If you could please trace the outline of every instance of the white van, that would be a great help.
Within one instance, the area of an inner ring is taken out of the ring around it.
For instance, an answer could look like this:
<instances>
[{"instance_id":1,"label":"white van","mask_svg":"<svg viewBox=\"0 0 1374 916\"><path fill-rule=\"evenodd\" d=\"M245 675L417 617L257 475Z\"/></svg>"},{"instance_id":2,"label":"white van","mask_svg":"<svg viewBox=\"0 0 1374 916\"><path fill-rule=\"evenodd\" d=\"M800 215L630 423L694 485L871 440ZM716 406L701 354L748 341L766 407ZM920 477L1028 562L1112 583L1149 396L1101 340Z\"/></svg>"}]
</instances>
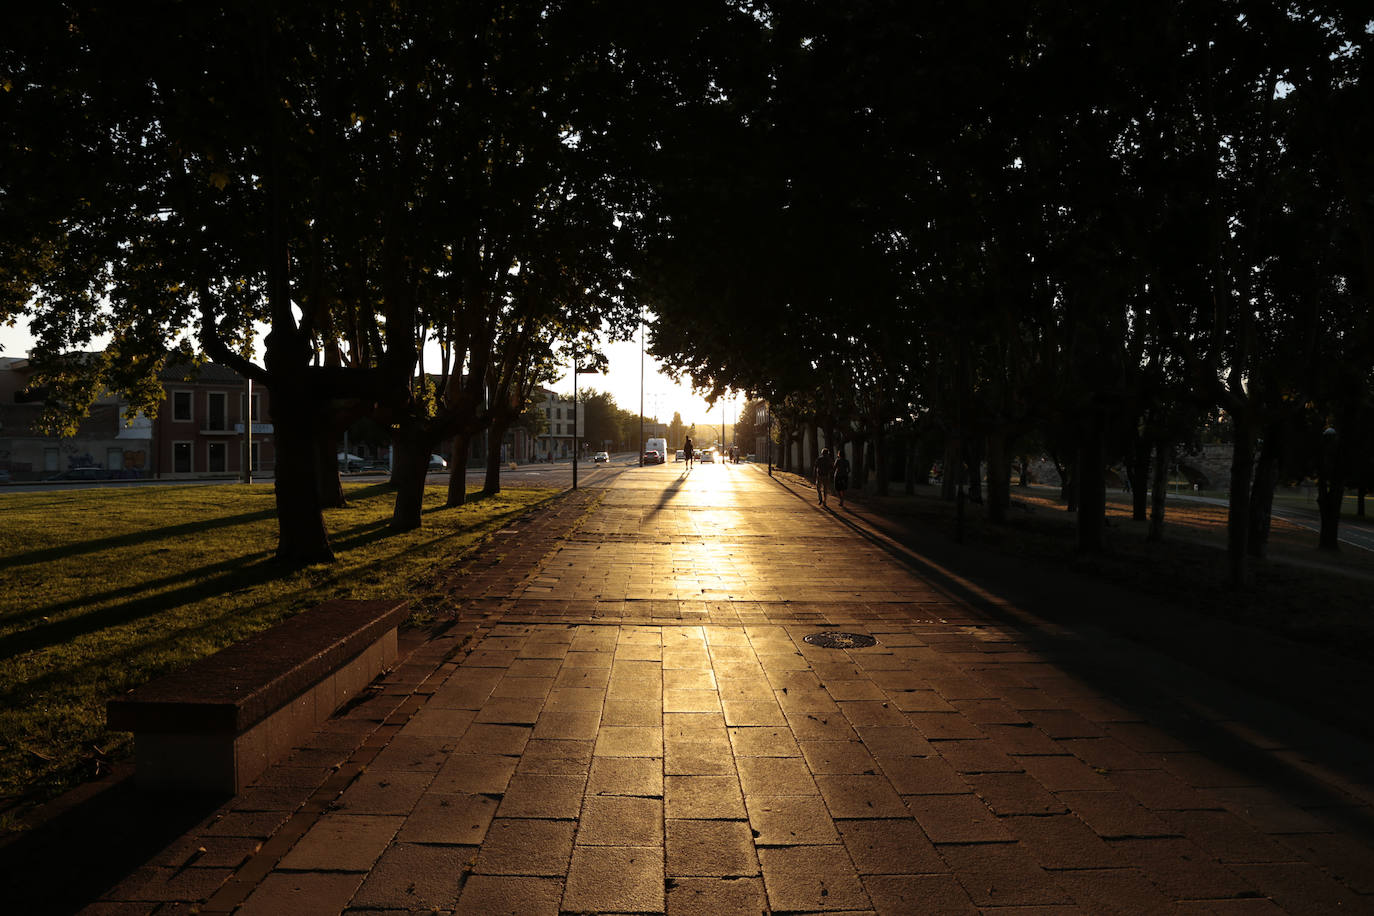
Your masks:
<instances>
[{"instance_id":1,"label":"white van","mask_svg":"<svg viewBox=\"0 0 1374 916\"><path fill-rule=\"evenodd\" d=\"M653 438L648 438L645 443L645 452L652 450L658 451L658 463L665 463L667 454L667 438L655 437Z\"/></svg>"}]
</instances>

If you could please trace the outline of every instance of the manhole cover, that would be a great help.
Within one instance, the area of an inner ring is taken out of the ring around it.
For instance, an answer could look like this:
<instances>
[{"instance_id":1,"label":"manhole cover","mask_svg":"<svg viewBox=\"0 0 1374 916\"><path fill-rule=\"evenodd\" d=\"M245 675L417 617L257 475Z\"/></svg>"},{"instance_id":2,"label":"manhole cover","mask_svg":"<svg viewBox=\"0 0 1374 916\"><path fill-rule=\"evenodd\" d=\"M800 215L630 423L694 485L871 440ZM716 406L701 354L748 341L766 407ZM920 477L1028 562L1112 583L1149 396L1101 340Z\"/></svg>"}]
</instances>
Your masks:
<instances>
[{"instance_id":1,"label":"manhole cover","mask_svg":"<svg viewBox=\"0 0 1374 916\"><path fill-rule=\"evenodd\" d=\"M844 649L870 647L875 645L876 641L873 637L863 634L836 632L824 632L809 635L804 638L804 642L823 648Z\"/></svg>"}]
</instances>

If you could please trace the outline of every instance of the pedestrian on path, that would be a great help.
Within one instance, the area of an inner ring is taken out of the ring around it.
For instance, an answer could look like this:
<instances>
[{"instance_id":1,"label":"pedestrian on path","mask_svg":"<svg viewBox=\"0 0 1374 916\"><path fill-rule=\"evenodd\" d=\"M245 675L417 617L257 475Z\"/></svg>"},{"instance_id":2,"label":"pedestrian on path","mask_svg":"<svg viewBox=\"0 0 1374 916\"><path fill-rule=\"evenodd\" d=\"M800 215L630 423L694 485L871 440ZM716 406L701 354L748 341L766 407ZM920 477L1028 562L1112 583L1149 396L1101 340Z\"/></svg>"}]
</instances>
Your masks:
<instances>
[{"instance_id":1,"label":"pedestrian on path","mask_svg":"<svg viewBox=\"0 0 1374 916\"><path fill-rule=\"evenodd\" d=\"M691 469L693 462L693 453L694 445L692 440L689 436L684 439L683 443L684 459L686 463L686 468Z\"/></svg>"},{"instance_id":2,"label":"pedestrian on path","mask_svg":"<svg viewBox=\"0 0 1374 916\"><path fill-rule=\"evenodd\" d=\"M831 484L834 471L834 461L830 448L824 448L817 460L815 466L815 479L818 495L818 503L825 507L828 490Z\"/></svg>"},{"instance_id":3,"label":"pedestrian on path","mask_svg":"<svg viewBox=\"0 0 1374 916\"><path fill-rule=\"evenodd\" d=\"M833 488L840 501L841 508L845 506L845 492L849 485L850 464L842 450L837 453L834 464Z\"/></svg>"}]
</instances>

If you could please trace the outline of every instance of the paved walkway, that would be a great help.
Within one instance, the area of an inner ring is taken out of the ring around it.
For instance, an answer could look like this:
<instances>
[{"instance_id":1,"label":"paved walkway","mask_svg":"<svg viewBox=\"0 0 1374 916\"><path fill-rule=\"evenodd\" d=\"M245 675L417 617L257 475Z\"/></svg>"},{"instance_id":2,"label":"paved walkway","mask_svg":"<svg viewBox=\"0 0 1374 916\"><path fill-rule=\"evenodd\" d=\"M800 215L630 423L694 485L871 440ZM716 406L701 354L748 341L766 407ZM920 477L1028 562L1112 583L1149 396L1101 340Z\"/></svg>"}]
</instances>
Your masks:
<instances>
[{"instance_id":1,"label":"paved walkway","mask_svg":"<svg viewBox=\"0 0 1374 916\"><path fill-rule=\"evenodd\" d=\"M769 478L756 466L668 466L627 470L601 491L584 490L505 532L453 577L458 619L448 632L416 645L404 663L260 781L108 892L88 913L362 914L387 912L680 914L1005 912L1374 912L1374 754L1368 749L1139 647L1091 629L1040 622L994 587L907 557L856 514L821 511L810 494ZM875 647L826 650L802 638L834 630L873 635Z\"/></svg>"}]
</instances>

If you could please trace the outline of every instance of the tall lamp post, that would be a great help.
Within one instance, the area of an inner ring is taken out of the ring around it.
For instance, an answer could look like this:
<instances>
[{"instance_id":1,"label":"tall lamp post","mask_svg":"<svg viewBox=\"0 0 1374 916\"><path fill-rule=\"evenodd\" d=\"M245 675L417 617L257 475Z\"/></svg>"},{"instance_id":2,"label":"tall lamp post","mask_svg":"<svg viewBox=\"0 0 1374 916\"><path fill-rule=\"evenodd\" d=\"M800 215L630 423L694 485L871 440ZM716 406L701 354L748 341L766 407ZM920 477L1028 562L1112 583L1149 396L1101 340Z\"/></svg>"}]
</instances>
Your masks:
<instances>
[{"instance_id":1,"label":"tall lamp post","mask_svg":"<svg viewBox=\"0 0 1374 916\"><path fill-rule=\"evenodd\" d=\"M645 337L645 327L643 319L643 308L641 307L640 319L641 327L641 376L640 380L639 429L640 433L638 455L638 465L643 468L644 460L644 389L645 367L645 351L644 347Z\"/></svg>"},{"instance_id":2,"label":"tall lamp post","mask_svg":"<svg viewBox=\"0 0 1374 916\"><path fill-rule=\"evenodd\" d=\"M771 451L772 440L771 417L771 402L765 401L766 422L765 426L766 434L765 450L769 476L773 477L773 467Z\"/></svg>"},{"instance_id":3,"label":"tall lamp post","mask_svg":"<svg viewBox=\"0 0 1374 916\"><path fill-rule=\"evenodd\" d=\"M578 357L575 349L573 355L573 446L572 469L572 489L578 489L579 428L578 419Z\"/></svg>"}]
</instances>

